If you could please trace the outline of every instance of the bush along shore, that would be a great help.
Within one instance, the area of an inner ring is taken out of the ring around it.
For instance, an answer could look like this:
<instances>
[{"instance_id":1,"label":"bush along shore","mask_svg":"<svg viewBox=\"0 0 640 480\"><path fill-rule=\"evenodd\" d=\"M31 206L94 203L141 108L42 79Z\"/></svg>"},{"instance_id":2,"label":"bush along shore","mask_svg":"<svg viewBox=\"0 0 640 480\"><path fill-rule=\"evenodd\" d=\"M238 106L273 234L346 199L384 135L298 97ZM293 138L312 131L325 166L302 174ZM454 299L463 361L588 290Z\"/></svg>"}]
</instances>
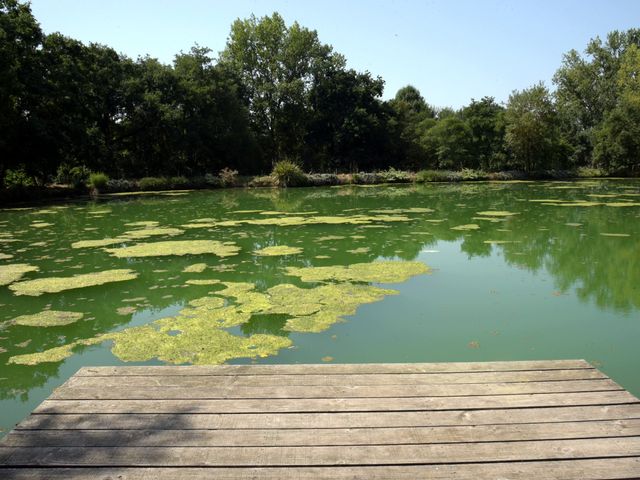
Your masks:
<instances>
[{"instance_id":1,"label":"bush along shore","mask_svg":"<svg viewBox=\"0 0 640 480\"><path fill-rule=\"evenodd\" d=\"M233 188L274 188L355 185L416 184L443 182L554 180L565 180L589 178L605 178L609 176L605 171L595 168L580 168L572 170L545 170L532 172L516 171L485 172L481 170L463 169L458 171L438 170L405 171L392 168L383 171L350 173L305 173L295 162L283 161L275 164L270 175L245 176L239 175L237 171L225 168L216 175L210 174L188 178L184 176L168 177L145 177L138 179L110 179L105 173L83 170L74 172L75 175L55 179L52 183L41 185L18 185L0 190L0 202L7 204L27 201L103 194L120 193L153 192L158 191Z\"/></svg>"}]
</instances>

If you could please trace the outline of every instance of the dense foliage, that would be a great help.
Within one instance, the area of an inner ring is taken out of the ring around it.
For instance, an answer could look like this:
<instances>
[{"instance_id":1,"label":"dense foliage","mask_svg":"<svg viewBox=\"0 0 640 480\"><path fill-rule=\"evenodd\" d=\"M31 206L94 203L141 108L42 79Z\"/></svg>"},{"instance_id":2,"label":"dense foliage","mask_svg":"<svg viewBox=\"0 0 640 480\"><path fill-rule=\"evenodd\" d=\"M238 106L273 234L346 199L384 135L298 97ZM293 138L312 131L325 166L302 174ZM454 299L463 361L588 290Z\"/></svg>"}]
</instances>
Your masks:
<instances>
[{"instance_id":1,"label":"dense foliage","mask_svg":"<svg viewBox=\"0 0 640 480\"><path fill-rule=\"evenodd\" d=\"M505 106L486 96L456 111L431 107L414 86L403 87L391 101L382 101L383 79L347 68L345 58L320 41L317 32L295 24L287 26L280 15L234 21L225 50L215 59L209 49L197 46L176 55L170 66L150 57L131 59L102 44L85 44L59 33L43 34L27 3L16 0L0 0L0 176L5 186L28 186L55 181L67 183L87 182L91 172L102 172L110 178L173 177L202 177L224 171L242 174L266 174L284 159L310 172L349 172L387 170L392 167L413 170L536 171L554 169L599 168L610 173L639 173L640 161L640 29L610 33L605 41L597 38L590 42L583 55L575 51L568 52L554 78L556 92L550 92L542 83L512 94ZM106 177L92 177L92 183L103 185Z\"/></svg>"}]
</instances>

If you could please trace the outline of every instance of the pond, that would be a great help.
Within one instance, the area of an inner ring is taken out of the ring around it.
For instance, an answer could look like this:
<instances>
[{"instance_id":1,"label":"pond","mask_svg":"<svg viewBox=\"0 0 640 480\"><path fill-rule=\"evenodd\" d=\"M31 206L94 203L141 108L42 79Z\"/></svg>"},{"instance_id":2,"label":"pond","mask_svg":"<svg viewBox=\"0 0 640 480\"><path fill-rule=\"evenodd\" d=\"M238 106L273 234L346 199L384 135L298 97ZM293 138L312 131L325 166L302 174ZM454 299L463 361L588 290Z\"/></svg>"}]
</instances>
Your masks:
<instances>
[{"instance_id":1,"label":"pond","mask_svg":"<svg viewBox=\"0 0 640 480\"><path fill-rule=\"evenodd\" d=\"M640 181L613 179L566 182L520 182L336 187L280 190L273 189L165 192L102 196L98 200L0 210L0 435L4 434L82 365L369 362L427 362L586 358L636 395L640 395L640 312Z\"/></svg>"}]
</instances>

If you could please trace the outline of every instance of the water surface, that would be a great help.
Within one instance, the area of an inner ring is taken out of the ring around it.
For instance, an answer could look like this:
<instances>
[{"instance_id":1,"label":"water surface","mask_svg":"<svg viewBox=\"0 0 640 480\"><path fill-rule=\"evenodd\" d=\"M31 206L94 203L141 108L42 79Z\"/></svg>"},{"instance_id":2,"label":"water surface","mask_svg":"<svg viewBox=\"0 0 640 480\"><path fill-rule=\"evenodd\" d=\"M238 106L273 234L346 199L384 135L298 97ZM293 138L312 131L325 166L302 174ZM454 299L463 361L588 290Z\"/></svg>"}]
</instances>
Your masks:
<instances>
[{"instance_id":1,"label":"water surface","mask_svg":"<svg viewBox=\"0 0 640 480\"><path fill-rule=\"evenodd\" d=\"M234 190L107 196L97 200L0 211L0 266L20 264L37 267L12 284L0 286L0 429L10 429L82 365L159 364L163 361L125 362L112 352L112 341L77 346L66 360L25 365L8 363L13 359L178 315L192 300L213 295L222 285L192 285L188 280L201 279L252 283L258 293L288 283L304 289L333 284L333 280L309 283L289 274L288 267L342 266L383 261L422 262L430 267L430 273L414 275L404 282L370 285L399 292L359 305L355 313L319 332L291 331L288 313L250 315L249 320L223 330L243 339L255 335L287 339L287 345L262 358L232 358L228 363L419 362L586 358L636 395L640 395L640 348L640 182L633 180L485 183L267 190ZM213 240L240 248L237 254L222 257L212 254L129 257L116 257L104 249L173 240ZM116 269L134 271L135 279L38 295L18 295L14 285L28 280L102 272ZM52 310L83 313L82 319L66 325L43 327L16 324L15 318ZM263 256L254 252L270 246L294 247L291 255ZM72 248L74 242L118 238L113 246ZM146 228L177 229L151 236L125 237ZM361 222L334 224L336 218L369 218ZM251 224L251 220L277 219L270 224Z\"/></svg>"}]
</instances>

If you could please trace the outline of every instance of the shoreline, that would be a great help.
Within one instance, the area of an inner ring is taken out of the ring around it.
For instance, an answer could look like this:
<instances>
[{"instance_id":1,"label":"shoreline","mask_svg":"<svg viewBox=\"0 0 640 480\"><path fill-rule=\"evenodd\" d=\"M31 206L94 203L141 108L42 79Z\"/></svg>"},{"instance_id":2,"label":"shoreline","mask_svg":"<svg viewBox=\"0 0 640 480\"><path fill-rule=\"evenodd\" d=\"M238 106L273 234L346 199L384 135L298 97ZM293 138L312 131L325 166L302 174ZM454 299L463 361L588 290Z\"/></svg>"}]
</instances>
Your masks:
<instances>
[{"instance_id":1,"label":"shoreline","mask_svg":"<svg viewBox=\"0 0 640 480\"><path fill-rule=\"evenodd\" d=\"M0 189L0 203L2 208L41 203L60 200L94 199L108 196L151 195L155 193L171 191L217 190L236 189L271 189L394 185L476 183L484 182L509 183L540 181L624 180L640 178L634 175L582 175L577 171L567 171L561 170L524 173L517 171L487 173L474 171L443 171L439 170L415 172L392 170L391 175L388 171L378 172L363 172L352 174L306 174L298 183L290 185L279 184L277 179L271 176L239 176L229 183L224 183L217 177L195 177L146 177L155 179L154 188L140 188L141 179L124 179L110 180L106 187L98 190L85 186L76 187L69 185L54 184L12 189Z\"/></svg>"}]
</instances>

